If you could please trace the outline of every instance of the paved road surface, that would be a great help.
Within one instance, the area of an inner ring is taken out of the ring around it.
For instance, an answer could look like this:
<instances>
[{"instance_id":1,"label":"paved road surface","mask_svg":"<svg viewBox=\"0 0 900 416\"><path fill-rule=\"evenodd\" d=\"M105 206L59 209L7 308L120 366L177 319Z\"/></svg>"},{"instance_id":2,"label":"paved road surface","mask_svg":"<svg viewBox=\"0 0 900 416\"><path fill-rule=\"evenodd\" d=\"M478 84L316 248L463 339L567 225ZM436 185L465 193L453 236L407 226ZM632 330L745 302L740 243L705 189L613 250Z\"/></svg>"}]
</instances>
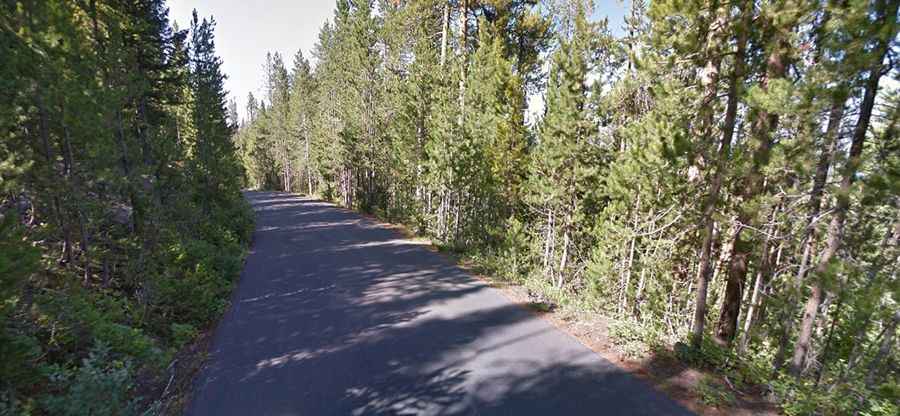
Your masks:
<instances>
[{"instance_id":1,"label":"paved road surface","mask_svg":"<svg viewBox=\"0 0 900 416\"><path fill-rule=\"evenodd\" d=\"M625 374L558 329L457 268L442 257L361 216L321 202L281 193L253 192L247 194L258 216L254 242L229 312L217 328L208 365L198 377L189 415L438 415L691 415L688 411L635 378Z\"/></svg>"}]
</instances>

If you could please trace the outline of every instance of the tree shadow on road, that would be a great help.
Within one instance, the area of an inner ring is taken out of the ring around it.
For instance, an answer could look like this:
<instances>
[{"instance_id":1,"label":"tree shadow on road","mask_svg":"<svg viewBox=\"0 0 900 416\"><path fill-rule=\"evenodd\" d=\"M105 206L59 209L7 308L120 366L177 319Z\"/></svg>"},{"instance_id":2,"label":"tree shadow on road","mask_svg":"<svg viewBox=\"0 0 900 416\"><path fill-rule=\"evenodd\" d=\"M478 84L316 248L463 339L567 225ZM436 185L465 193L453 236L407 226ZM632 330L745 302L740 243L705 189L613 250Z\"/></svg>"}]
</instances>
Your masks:
<instances>
[{"instance_id":1,"label":"tree shadow on road","mask_svg":"<svg viewBox=\"0 0 900 416\"><path fill-rule=\"evenodd\" d=\"M484 415L691 414L686 410L604 360L527 309L509 302L499 293L421 245L404 239L397 232L376 226L354 214L313 201L278 193L249 193L259 220L252 251L230 309L217 331L210 363L198 380L198 391L189 415L253 414L258 415L399 415L403 414ZM315 223L325 228L303 226Z\"/></svg>"}]
</instances>

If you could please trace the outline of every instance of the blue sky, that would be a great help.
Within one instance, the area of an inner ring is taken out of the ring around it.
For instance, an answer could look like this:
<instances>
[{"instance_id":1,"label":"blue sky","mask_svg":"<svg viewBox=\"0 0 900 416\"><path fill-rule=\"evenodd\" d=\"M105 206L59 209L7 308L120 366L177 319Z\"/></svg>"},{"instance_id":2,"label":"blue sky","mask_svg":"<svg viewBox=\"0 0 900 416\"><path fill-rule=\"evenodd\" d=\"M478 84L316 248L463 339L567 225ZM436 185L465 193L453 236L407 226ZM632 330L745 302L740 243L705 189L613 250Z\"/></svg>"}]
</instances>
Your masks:
<instances>
[{"instance_id":1,"label":"blue sky","mask_svg":"<svg viewBox=\"0 0 900 416\"><path fill-rule=\"evenodd\" d=\"M307 57L316 41L318 33L323 24L332 17L336 1L329 0L169 0L170 19L177 21L182 28L187 26L193 9L197 9L199 17L212 15L217 23L215 34L217 51L223 60L223 70L228 76L226 87L231 95L237 99L240 112L244 112L248 92L261 97L263 67L267 51L278 52L285 57L286 64L290 66L295 53L300 48Z\"/></svg>"},{"instance_id":2,"label":"blue sky","mask_svg":"<svg viewBox=\"0 0 900 416\"><path fill-rule=\"evenodd\" d=\"M621 36L624 32L622 27L624 24L624 19L629 9L632 0L595 0L596 10L592 17L599 20L605 17L609 18L609 28L615 36Z\"/></svg>"},{"instance_id":3,"label":"blue sky","mask_svg":"<svg viewBox=\"0 0 900 416\"><path fill-rule=\"evenodd\" d=\"M196 9L201 17L213 16L217 22L215 35L217 51L224 61L223 68L228 77L226 87L231 95L237 99L240 111L243 115L248 92L261 97L263 66L267 52L280 52L289 67L298 48L308 57L317 39L318 31L326 21L331 19L335 6L334 0L169 0L170 19L176 21L182 29L188 25L192 10ZM624 14L628 8L629 0L596 0L597 10L593 16L596 20L608 15L611 29L616 34L620 33Z\"/></svg>"}]
</instances>

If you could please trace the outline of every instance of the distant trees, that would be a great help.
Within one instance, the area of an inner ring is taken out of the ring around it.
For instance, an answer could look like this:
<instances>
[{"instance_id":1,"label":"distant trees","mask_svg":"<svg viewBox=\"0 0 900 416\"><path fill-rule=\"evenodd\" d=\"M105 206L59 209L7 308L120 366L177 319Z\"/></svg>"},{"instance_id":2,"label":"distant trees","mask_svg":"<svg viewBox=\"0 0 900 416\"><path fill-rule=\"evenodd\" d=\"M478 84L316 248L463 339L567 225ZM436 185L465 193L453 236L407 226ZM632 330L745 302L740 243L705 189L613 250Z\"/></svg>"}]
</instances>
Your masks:
<instances>
[{"instance_id":1,"label":"distant trees","mask_svg":"<svg viewBox=\"0 0 900 416\"><path fill-rule=\"evenodd\" d=\"M0 321L0 412L53 414L126 408L130 403L104 403L64 391L100 391L98 386L62 384L90 351L103 351L108 360L81 372L100 371L100 376L132 376L115 363L129 362L142 371L159 371L167 361L170 348L177 348L219 313L237 270L243 243L248 240L251 220L238 190L242 173L231 138L233 130L227 119L223 72L215 51L212 20L194 18L188 31L170 25L164 1L123 2L92 0L88 1L13 1L0 4L0 34L2 99L0 103ZM108 399L126 400L134 394L116 377L117 393Z\"/></svg>"},{"instance_id":2,"label":"distant trees","mask_svg":"<svg viewBox=\"0 0 900 416\"><path fill-rule=\"evenodd\" d=\"M777 374L770 383L792 413L815 401L826 414L896 409L898 265L897 93L888 79L896 80L897 2L874 0L852 2L777 0L756 2L676 1L631 2L622 39L612 37L603 22L589 22L593 6L584 1L431 1L339 2L333 22L323 27L313 54L314 68L298 57L286 98L270 95L237 134L251 185L316 194L411 225L445 245L469 252L497 274L519 280L558 301L584 304L671 343L690 338L694 351L721 350L765 374ZM526 123L527 100L542 95L543 115ZM270 86L287 73L275 65L269 71Z\"/></svg>"}]
</instances>

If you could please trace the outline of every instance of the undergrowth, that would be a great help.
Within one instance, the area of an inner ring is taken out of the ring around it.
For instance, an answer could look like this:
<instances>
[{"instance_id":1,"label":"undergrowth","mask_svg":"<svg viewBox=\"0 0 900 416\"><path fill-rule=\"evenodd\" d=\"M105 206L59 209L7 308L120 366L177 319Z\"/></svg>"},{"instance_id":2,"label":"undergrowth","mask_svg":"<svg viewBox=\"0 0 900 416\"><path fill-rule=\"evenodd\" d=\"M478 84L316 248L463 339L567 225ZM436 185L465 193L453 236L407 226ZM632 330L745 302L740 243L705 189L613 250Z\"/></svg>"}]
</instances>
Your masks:
<instances>
[{"instance_id":1,"label":"undergrowth","mask_svg":"<svg viewBox=\"0 0 900 416\"><path fill-rule=\"evenodd\" d=\"M86 286L80 278L45 255L23 268L21 264L14 265L21 271L32 270L34 276L26 287L4 292L0 309L0 415L67 415L117 416L159 414L164 408L158 381L168 378L167 369L180 349L193 341L221 315L227 306L232 286L239 274L253 226L249 205L242 201L234 211L215 221L228 226L201 225L190 232L161 231L163 238L155 249L152 259L132 258L116 279L106 283L94 281ZM38 250L28 250L28 256L39 254ZM0 272L0 277L6 285L6 277Z\"/></svg>"}]
</instances>

